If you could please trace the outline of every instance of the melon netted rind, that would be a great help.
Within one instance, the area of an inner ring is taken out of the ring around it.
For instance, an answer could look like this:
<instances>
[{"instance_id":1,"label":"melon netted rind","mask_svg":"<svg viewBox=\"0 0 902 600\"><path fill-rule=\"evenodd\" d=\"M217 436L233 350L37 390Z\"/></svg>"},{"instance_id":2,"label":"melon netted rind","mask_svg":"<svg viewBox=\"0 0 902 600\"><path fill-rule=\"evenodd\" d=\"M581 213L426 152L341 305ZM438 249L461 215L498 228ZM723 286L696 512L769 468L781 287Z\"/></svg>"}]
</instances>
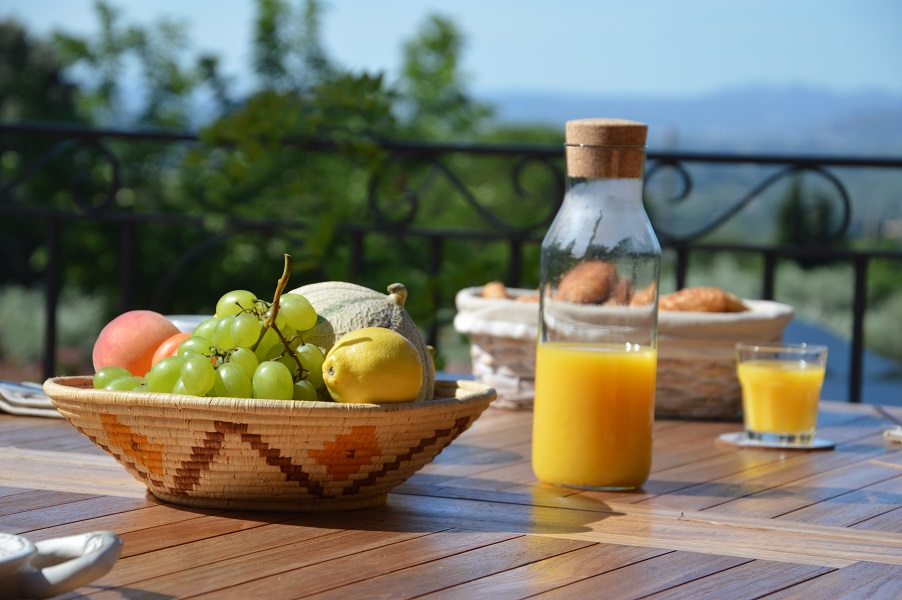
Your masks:
<instances>
[{"instance_id":1,"label":"melon netted rind","mask_svg":"<svg viewBox=\"0 0 902 600\"><path fill-rule=\"evenodd\" d=\"M435 376L432 356L420 331L404 307L407 291L402 284L392 284L387 295L356 284L332 281L304 285L291 291L305 297L315 309L318 316L316 326L303 334L304 341L316 345L325 355L339 338L348 332L368 327L383 327L393 329L413 343L423 362L423 384L417 401L433 398Z\"/></svg>"}]
</instances>

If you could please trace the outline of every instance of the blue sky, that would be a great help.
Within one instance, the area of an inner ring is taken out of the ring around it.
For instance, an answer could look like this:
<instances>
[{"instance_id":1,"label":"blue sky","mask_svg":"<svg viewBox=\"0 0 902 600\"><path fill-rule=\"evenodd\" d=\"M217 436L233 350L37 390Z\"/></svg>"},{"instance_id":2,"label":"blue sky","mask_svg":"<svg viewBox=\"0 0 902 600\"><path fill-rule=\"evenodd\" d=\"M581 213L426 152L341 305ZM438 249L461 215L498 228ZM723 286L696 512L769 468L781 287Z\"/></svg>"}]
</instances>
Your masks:
<instances>
[{"instance_id":1,"label":"blue sky","mask_svg":"<svg viewBox=\"0 0 902 600\"><path fill-rule=\"evenodd\" d=\"M339 63L354 70L385 71L390 78L400 65L402 43L413 36L431 13L450 17L465 34L463 65L472 92L524 91L555 92L577 95L689 96L748 85L811 85L840 92L879 89L902 94L902 0L339 0L324 0L323 36L328 52ZM195 49L220 54L227 72L239 78L246 77L254 4L253 0L108 0L122 11L124 23L148 23L164 16L187 21ZM42 34L56 28L83 34L95 31L94 0L0 0L0 18L14 16Z\"/></svg>"}]
</instances>

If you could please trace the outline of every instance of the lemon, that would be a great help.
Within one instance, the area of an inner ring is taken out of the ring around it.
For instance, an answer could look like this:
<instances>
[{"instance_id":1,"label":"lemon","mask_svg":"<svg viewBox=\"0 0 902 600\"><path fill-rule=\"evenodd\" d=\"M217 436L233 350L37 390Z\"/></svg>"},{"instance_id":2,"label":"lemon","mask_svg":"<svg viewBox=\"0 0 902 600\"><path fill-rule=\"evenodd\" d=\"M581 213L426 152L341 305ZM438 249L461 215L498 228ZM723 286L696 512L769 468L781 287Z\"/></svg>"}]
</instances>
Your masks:
<instances>
[{"instance_id":1,"label":"lemon","mask_svg":"<svg viewBox=\"0 0 902 600\"><path fill-rule=\"evenodd\" d=\"M409 340L395 330L379 327L367 327L349 332L338 339L326 356L322 369L324 382L334 401L346 403L388 403L411 402L418 398L423 383L424 365L418 350Z\"/></svg>"}]
</instances>

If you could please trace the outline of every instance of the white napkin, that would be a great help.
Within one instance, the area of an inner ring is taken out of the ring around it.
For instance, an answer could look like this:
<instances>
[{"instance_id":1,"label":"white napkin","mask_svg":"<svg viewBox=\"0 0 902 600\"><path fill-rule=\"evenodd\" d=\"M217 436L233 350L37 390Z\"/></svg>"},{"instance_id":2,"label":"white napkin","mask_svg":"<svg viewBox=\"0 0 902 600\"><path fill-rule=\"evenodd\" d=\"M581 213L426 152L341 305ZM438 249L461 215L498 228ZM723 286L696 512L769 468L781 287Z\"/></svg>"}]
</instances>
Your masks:
<instances>
[{"instance_id":1,"label":"white napkin","mask_svg":"<svg viewBox=\"0 0 902 600\"><path fill-rule=\"evenodd\" d=\"M41 384L29 382L22 383L0 380L0 411L14 415L62 418L62 416L52 404L49 397L44 393Z\"/></svg>"}]
</instances>

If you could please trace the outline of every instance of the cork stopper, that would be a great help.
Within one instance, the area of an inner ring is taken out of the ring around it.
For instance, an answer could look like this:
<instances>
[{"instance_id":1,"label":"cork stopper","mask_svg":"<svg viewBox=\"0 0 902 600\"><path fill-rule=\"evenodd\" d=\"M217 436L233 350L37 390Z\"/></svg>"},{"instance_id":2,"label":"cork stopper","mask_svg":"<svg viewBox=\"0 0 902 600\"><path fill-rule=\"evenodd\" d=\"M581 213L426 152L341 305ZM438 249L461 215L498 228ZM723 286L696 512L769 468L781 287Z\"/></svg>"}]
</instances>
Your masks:
<instances>
[{"instance_id":1,"label":"cork stopper","mask_svg":"<svg viewBox=\"0 0 902 600\"><path fill-rule=\"evenodd\" d=\"M594 118L566 121L566 157L568 176L572 177L605 178L642 178L645 159L645 146L648 126L644 123L620 119Z\"/></svg>"}]
</instances>

